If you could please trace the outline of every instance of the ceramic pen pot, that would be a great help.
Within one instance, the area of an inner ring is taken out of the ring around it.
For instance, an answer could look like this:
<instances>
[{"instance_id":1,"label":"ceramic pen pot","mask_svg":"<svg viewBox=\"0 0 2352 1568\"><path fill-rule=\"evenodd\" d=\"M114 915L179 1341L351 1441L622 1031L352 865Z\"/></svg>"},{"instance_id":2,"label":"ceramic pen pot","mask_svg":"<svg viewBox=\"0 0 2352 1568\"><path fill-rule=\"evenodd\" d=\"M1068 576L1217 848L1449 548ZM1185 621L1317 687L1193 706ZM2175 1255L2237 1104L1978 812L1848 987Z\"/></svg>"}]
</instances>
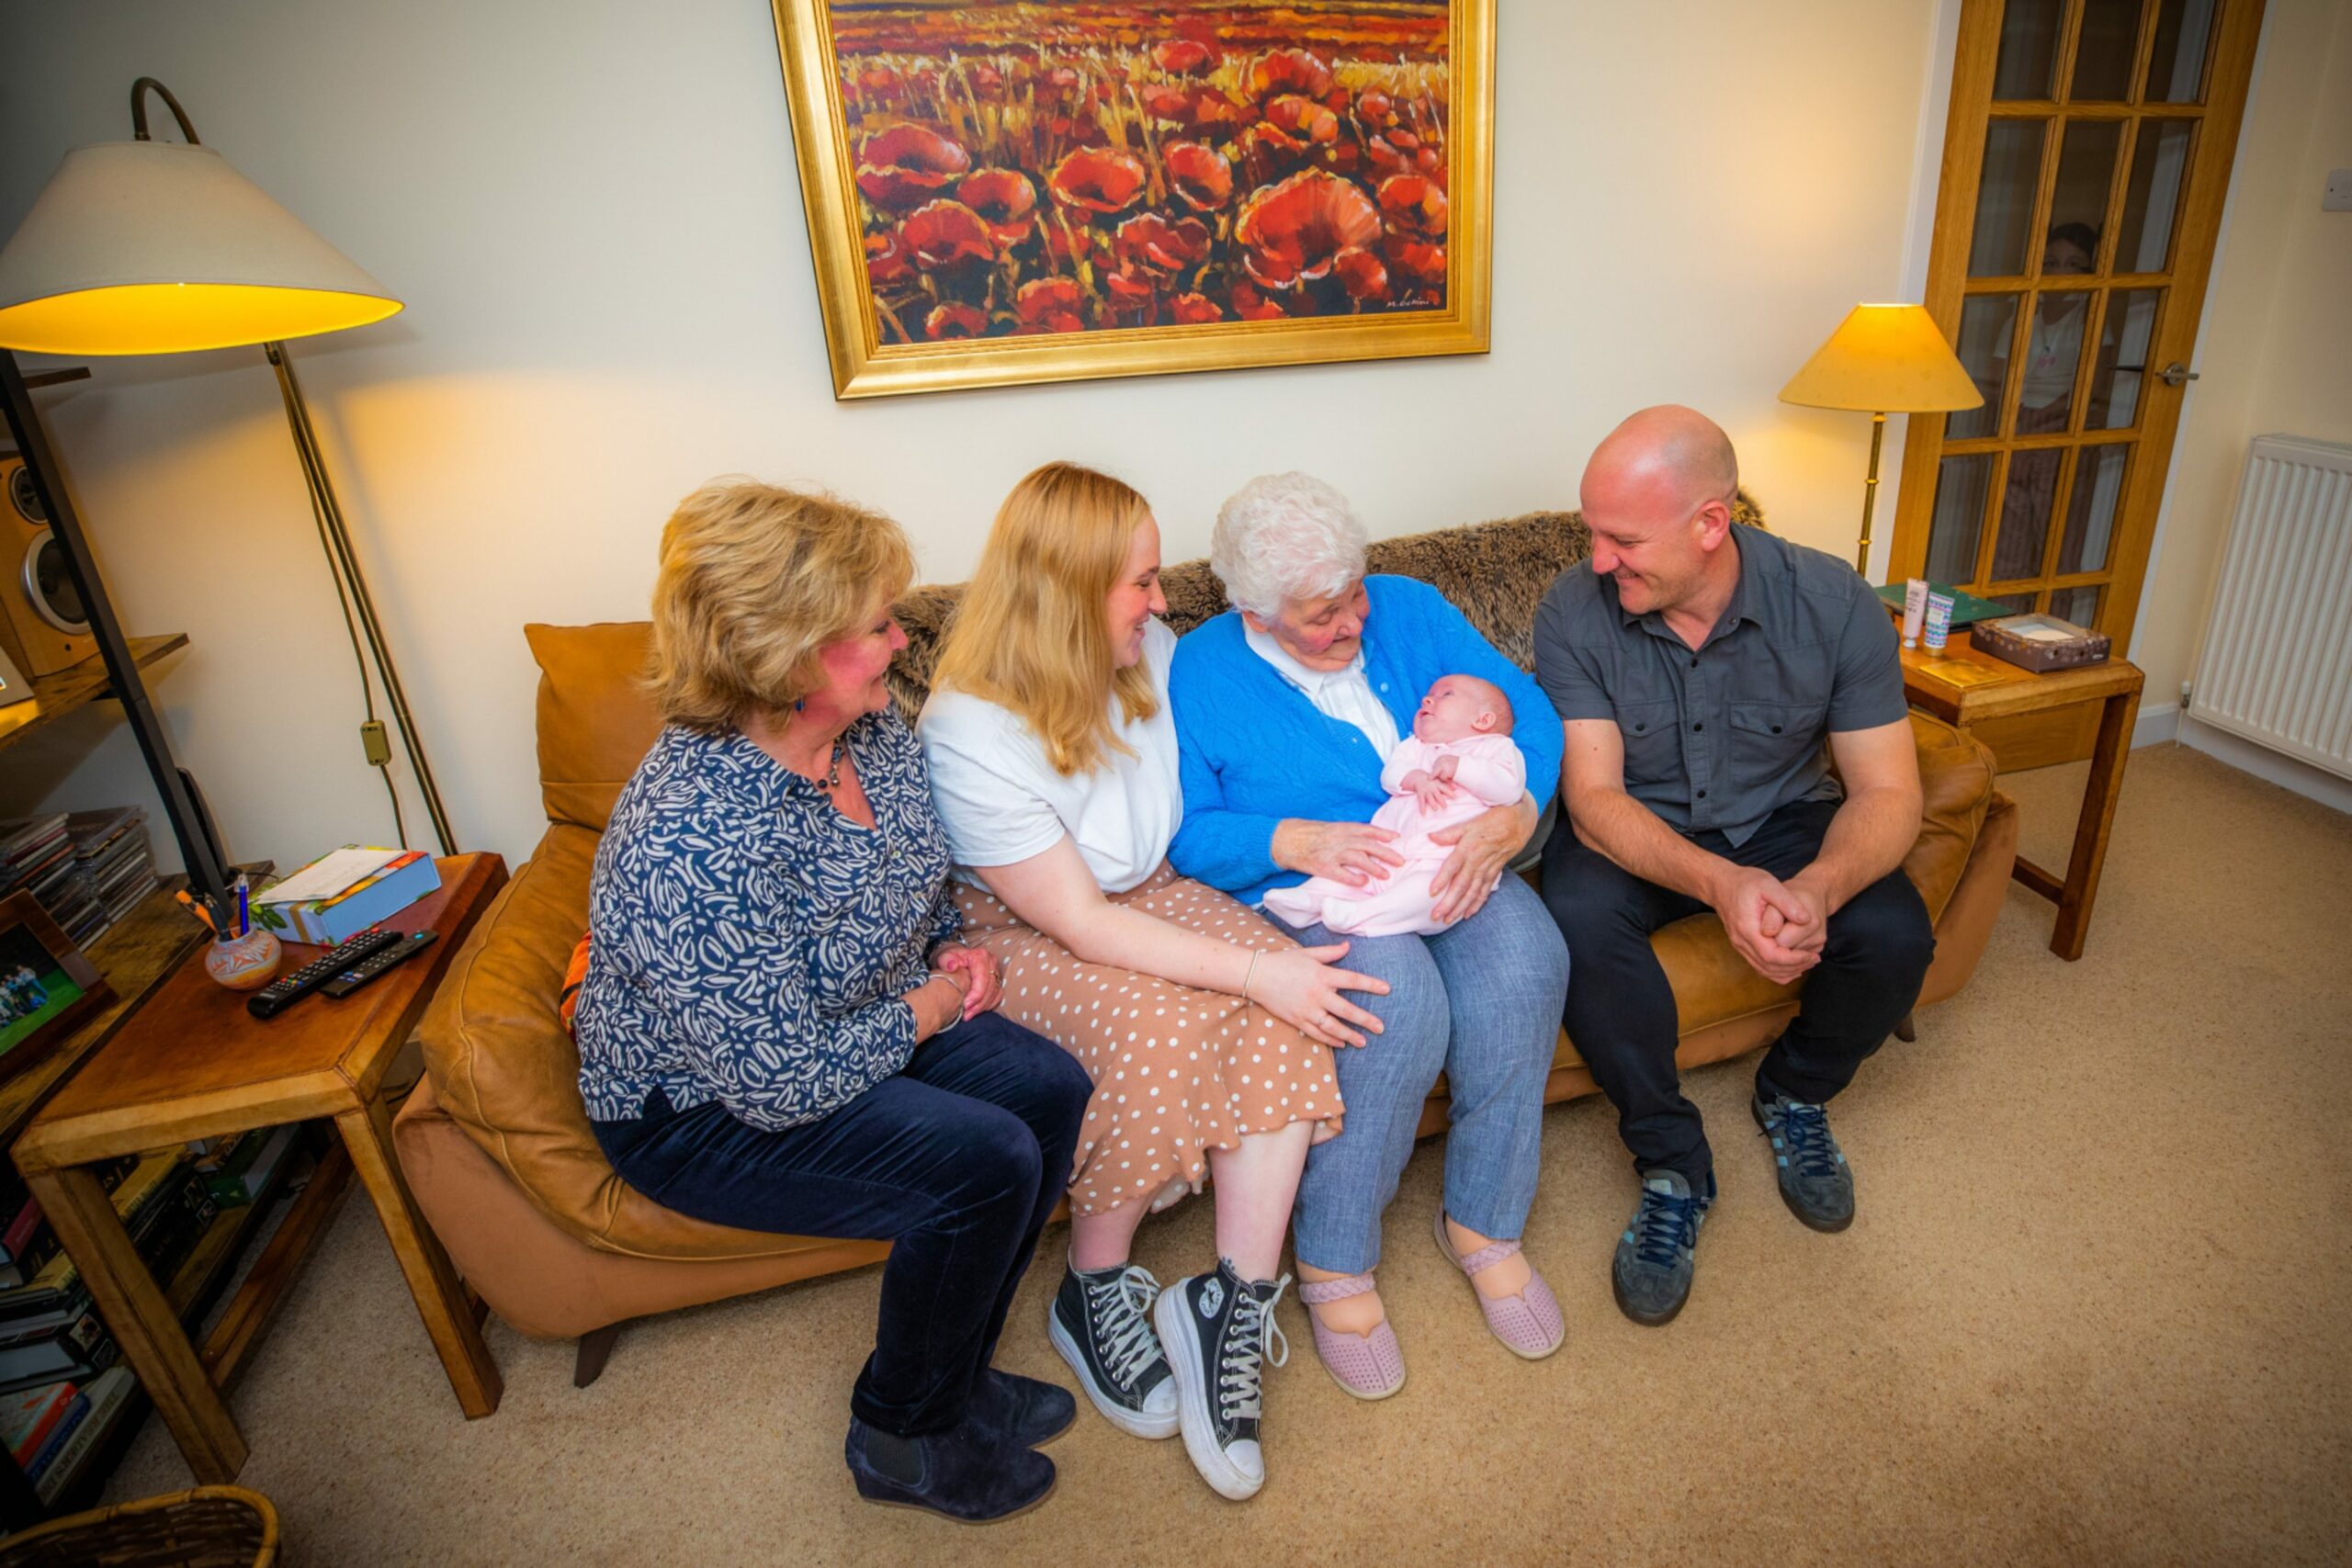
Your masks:
<instances>
[{"instance_id":1,"label":"ceramic pen pot","mask_svg":"<svg viewBox=\"0 0 2352 1568\"><path fill-rule=\"evenodd\" d=\"M232 990L247 991L260 988L278 971L283 949L277 936L267 929L255 927L243 937L214 941L208 946L204 957L205 969L214 981Z\"/></svg>"}]
</instances>

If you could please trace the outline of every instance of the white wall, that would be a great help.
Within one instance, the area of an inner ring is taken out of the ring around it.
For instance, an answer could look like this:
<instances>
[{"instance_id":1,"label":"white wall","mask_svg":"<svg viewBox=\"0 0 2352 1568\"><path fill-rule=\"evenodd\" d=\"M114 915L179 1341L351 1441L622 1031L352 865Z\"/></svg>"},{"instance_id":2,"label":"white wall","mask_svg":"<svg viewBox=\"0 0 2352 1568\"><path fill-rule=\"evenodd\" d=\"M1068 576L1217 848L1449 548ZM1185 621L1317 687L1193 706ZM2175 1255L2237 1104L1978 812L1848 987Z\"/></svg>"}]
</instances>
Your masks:
<instances>
[{"instance_id":1,"label":"white wall","mask_svg":"<svg viewBox=\"0 0 2352 1568\"><path fill-rule=\"evenodd\" d=\"M2177 703L2182 682L2191 677L2202 642L2248 443L2256 434L2280 433L2352 443L2352 214L2320 210L2328 170L2352 166L2352 7L2338 0L2270 0L2193 367L2200 374L2186 398L2132 653L2148 674L2144 702L2154 709Z\"/></svg>"},{"instance_id":2,"label":"white wall","mask_svg":"<svg viewBox=\"0 0 2352 1568\"><path fill-rule=\"evenodd\" d=\"M602 0L122 0L102 6L0 0L11 84L0 105L0 232L10 231L68 146L128 136L128 84L152 73L180 95L205 141L409 301L401 318L295 348L342 495L462 839L519 858L538 836L530 665L519 625L642 615L660 524L679 494L720 471L826 482L907 524L930 579L965 576L996 501L1027 468L1060 456L1108 466L1153 497L1173 558L1202 553L1217 500L1255 472L1305 467L1340 485L1380 535L1571 503L1583 457L1622 413L1668 398L1698 404L1726 423L1778 527L1804 542L1846 549L1857 524L1867 421L1778 405L1775 391L1856 300L1903 297L1923 111L1946 65L1929 55L1939 0L1503 1L1498 84L1493 354L1482 357L1248 372L837 404L831 400L771 20L761 0L659 7ZM390 830L381 791L359 758L356 679L266 367L248 351L100 364L96 382L46 398L52 428L127 625L189 631L192 649L153 683L184 755L209 789L235 853L290 859ZM145 783L119 721L98 716L0 756L0 808L134 798Z\"/></svg>"}]
</instances>

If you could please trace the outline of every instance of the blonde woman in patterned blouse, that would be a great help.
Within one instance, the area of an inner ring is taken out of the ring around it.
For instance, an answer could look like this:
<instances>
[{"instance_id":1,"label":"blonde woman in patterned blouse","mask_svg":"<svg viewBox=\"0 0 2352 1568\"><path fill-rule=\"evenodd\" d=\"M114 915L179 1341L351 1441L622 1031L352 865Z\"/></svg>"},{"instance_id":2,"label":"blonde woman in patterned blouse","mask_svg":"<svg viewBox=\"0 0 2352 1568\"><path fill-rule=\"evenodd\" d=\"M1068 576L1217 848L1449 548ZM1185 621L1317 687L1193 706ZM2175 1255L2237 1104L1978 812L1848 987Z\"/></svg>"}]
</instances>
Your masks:
<instances>
[{"instance_id":1,"label":"blonde woman in patterned blouse","mask_svg":"<svg viewBox=\"0 0 2352 1568\"><path fill-rule=\"evenodd\" d=\"M742 481L715 483L686 498L665 528L653 607L650 694L667 724L619 797L599 850L592 888L590 959L575 1021L582 1093L596 1137L624 1180L662 1205L710 1223L786 1234L890 1240L874 1349L854 1387L845 1456L860 1494L972 1523L1002 1517L1044 1499L1056 1470L1035 1448L1075 1419L1068 1392L989 1367L1013 1292L1064 1185L1091 1086L1064 1052L994 1010L1002 992L990 955L956 941L961 920L947 887L948 856L916 740L888 705L883 672L906 640L890 610L912 576L908 541L890 520L831 499Z\"/></svg>"}]
</instances>

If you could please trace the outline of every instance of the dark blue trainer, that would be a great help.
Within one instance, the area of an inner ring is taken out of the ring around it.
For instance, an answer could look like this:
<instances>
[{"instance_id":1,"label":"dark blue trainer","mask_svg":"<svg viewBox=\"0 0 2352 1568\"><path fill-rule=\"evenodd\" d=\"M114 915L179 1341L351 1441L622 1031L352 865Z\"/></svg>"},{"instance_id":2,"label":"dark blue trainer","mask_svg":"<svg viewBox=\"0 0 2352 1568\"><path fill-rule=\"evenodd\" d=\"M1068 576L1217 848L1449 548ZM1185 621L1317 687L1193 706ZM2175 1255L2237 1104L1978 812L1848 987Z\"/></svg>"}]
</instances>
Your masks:
<instances>
[{"instance_id":1,"label":"dark blue trainer","mask_svg":"<svg viewBox=\"0 0 2352 1568\"><path fill-rule=\"evenodd\" d=\"M1846 1158L1830 1132L1824 1106L1794 1100L1775 1091L1767 1100L1760 1089L1751 1101L1751 1112L1774 1152L1779 1190L1789 1209L1807 1226L1820 1232L1839 1232L1850 1225L1856 1210L1853 1179Z\"/></svg>"},{"instance_id":2,"label":"dark blue trainer","mask_svg":"<svg viewBox=\"0 0 2352 1568\"><path fill-rule=\"evenodd\" d=\"M1617 1303L1627 1317L1645 1325L1663 1325L1678 1314L1687 1299L1693 1278L1693 1252L1700 1225L1715 1191L1712 1174L1707 1178L1705 1196L1695 1195L1688 1179L1681 1173L1660 1168L1641 1172L1643 1188L1638 1207L1615 1249L1611 1282Z\"/></svg>"}]
</instances>

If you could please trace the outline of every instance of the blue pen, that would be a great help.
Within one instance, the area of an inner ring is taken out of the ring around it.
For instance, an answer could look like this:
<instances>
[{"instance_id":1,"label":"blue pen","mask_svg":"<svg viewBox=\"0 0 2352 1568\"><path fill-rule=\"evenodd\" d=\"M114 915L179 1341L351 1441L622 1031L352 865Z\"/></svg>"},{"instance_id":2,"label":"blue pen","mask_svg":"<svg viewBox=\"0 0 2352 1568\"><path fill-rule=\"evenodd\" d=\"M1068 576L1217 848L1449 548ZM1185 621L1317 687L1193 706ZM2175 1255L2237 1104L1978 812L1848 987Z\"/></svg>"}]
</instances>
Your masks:
<instances>
[{"instance_id":1,"label":"blue pen","mask_svg":"<svg viewBox=\"0 0 2352 1568\"><path fill-rule=\"evenodd\" d=\"M237 898L237 934L241 938L248 934L250 931L248 899L249 885L247 875L241 872L233 884Z\"/></svg>"}]
</instances>

